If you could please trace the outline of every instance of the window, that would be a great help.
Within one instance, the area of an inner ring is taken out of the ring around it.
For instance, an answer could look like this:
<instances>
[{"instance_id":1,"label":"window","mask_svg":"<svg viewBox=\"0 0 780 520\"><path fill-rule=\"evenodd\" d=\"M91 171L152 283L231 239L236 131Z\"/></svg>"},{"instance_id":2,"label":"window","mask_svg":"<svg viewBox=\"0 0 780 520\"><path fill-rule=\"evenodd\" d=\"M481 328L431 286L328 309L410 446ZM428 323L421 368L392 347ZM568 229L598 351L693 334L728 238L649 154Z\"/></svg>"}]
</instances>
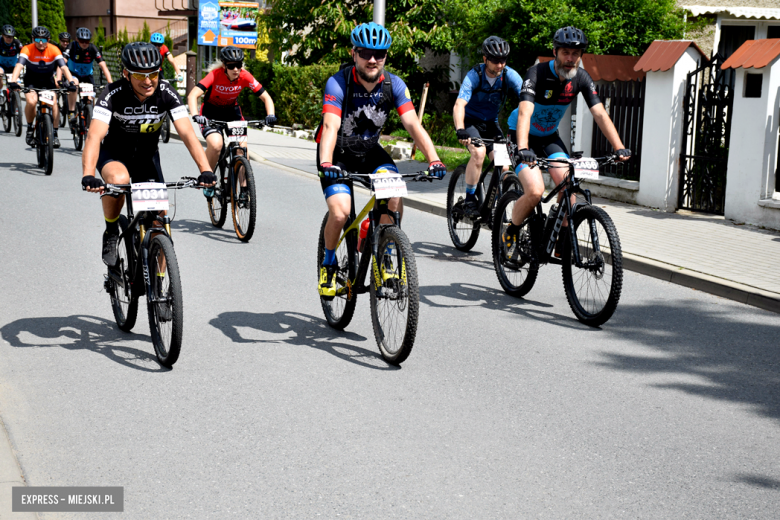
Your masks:
<instances>
[{"instance_id":1,"label":"window","mask_svg":"<svg viewBox=\"0 0 780 520\"><path fill-rule=\"evenodd\" d=\"M744 96L746 98L761 98L762 86L763 74L754 74L745 72Z\"/></svg>"},{"instance_id":2,"label":"window","mask_svg":"<svg viewBox=\"0 0 780 520\"><path fill-rule=\"evenodd\" d=\"M770 39L776 39L780 38L780 25L769 25L767 28L767 38Z\"/></svg>"}]
</instances>

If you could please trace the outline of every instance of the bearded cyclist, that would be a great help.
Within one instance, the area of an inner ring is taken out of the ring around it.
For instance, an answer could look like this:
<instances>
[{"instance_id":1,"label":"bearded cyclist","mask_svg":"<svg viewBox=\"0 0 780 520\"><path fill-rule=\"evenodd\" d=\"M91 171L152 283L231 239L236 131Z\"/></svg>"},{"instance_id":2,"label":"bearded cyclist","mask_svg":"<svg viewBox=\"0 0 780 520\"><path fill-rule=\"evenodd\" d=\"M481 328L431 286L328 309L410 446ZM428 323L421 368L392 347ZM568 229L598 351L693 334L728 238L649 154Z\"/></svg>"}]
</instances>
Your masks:
<instances>
[{"instance_id":1,"label":"bearded cyclist","mask_svg":"<svg viewBox=\"0 0 780 520\"><path fill-rule=\"evenodd\" d=\"M208 125L208 120L213 119L227 122L244 120L237 100L243 88L248 88L264 103L267 115L264 122L271 127L276 123L274 104L270 95L256 79L243 67L244 51L233 46L222 48L220 52L221 61L192 90L188 96L188 104L193 121L199 124L207 145L206 155L212 170L216 167L223 144L222 135L217 129ZM204 95L204 100L199 112L197 105L198 99ZM239 146L246 147L246 141L242 141ZM247 180L241 179L244 186Z\"/></svg>"},{"instance_id":2,"label":"bearded cyclist","mask_svg":"<svg viewBox=\"0 0 780 520\"><path fill-rule=\"evenodd\" d=\"M0 32L2 36L0 39L0 89L2 88L5 78L5 74L11 74L18 60L18 56L23 46L19 40L15 38L16 32L12 25L7 24L2 26Z\"/></svg>"},{"instance_id":3,"label":"bearded cyclist","mask_svg":"<svg viewBox=\"0 0 780 520\"><path fill-rule=\"evenodd\" d=\"M625 148L597 93L594 83L584 68L579 67L582 55L588 44L587 38L580 29L569 26L557 30L554 36L554 61L537 64L529 69L521 93L517 127L518 158L522 161L516 170L524 192L514 206L511 224L504 233L503 240L508 249L515 245L520 226L539 202L544 192L544 182L539 168L534 165L537 155L550 159L569 158L568 151L558 133L558 125L569 105L581 92L597 124L618 155L620 161L627 161L632 153ZM549 167L549 172L555 184L559 184L568 173L569 169L565 167ZM560 239L555 247L555 255L560 257ZM563 227L568 227L568 219L564 218Z\"/></svg>"},{"instance_id":4,"label":"bearded cyclist","mask_svg":"<svg viewBox=\"0 0 780 520\"><path fill-rule=\"evenodd\" d=\"M121 60L124 68L122 79L107 86L96 100L91 126L84 146L82 186L88 192L103 193L105 183L124 184L149 181L164 182L158 151L159 134L166 112L170 112L174 126L201 172L197 182L207 186L213 186L215 179L202 148L189 121L187 111L178 95L168 82L158 78L161 58L158 50L148 42L133 42L122 48ZM103 238L102 258L106 265L113 266L117 264L118 221L124 202L124 195L101 197L106 228ZM96 168L103 180L94 177Z\"/></svg>"},{"instance_id":5,"label":"bearded cyclist","mask_svg":"<svg viewBox=\"0 0 780 520\"><path fill-rule=\"evenodd\" d=\"M75 79L74 83L78 85L83 83L94 84L94 63L97 63L109 83L113 83L111 74L100 52L95 45L91 43L91 30L82 27L77 29L76 40L69 47L64 54L68 67ZM75 127L77 123L74 111L78 93L74 92L67 95L69 103L68 110L70 127ZM59 70L57 76L59 81Z\"/></svg>"},{"instance_id":6,"label":"bearded cyclist","mask_svg":"<svg viewBox=\"0 0 780 520\"><path fill-rule=\"evenodd\" d=\"M167 60L173 68L175 74L177 74L176 79L177 84L183 82L183 77L177 69L175 61L172 54L167 46L164 42L164 36L160 33L153 33L150 38L150 42L157 47L163 59ZM164 79L163 69L161 63L160 73L161 71L161 79Z\"/></svg>"},{"instance_id":7,"label":"bearded cyclist","mask_svg":"<svg viewBox=\"0 0 780 520\"><path fill-rule=\"evenodd\" d=\"M318 289L320 296L334 297L336 292L334 278L337 268L335 251L339 235L351 211L352 181L344 178L344 171L366 174L382 169L399 172L392 159L379 143L381 130L391 110L395 108L399 114L403 125L430 163L428 173L440 179L446 174L446 169L439 159L430 137L420 124L411 101L409 91L403 80L383 69L392 40L388 30L373 22L359 25L351 33L353 66L348 66L329 78L324 89L323 121L317 133L317 161L321 184L329 211L329 216L324 231L325 248ZM402 212L401 198L391 198L387 207L392 211ZM383 265L382 276L385 280L399 275ZM389 215L383 215L381 223L393 223ZM394 248L394 244L389 244L388 249Z\"/></svg>"},{"instance_id":8,"label":"bearded cyclist","mask_svg":"<svg viewBox=\"0 0 780 520\"><path fill-rule=\"evenodd\" d=\"M499 139L504 137L498 122L498 114L506 99L510 87L519 97L522 86L522 78L515 70L505 65L511 48L506 41L496 36L490 36L482 43L483 62L468 72L462 83L453 111L453 116L457 137L461 143L467 147L471 155L466 168L466 199L463 206L465 217L472 219L479 217L479 211L476 190L486 154L493 160L493 143L478 147L471 143L471 138Z\"/></svg>"}]
</instances>

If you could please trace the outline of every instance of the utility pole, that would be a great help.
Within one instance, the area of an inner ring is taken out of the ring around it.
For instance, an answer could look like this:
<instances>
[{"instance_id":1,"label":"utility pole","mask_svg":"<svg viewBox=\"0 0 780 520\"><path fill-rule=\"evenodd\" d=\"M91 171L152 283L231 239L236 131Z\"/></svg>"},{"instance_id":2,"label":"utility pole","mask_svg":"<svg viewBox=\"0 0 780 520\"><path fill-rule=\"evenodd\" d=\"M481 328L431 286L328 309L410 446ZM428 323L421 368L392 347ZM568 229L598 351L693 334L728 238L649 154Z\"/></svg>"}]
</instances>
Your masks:
<instances>
[{"instance_id":1,"label":"utility pole","mask_svg":"<svg viewBox=\"0 0 780 520\"><path fill-rule=\"evenodd\" d=\"M38 19L37 0L31 0L32 18L32 28L34 28L38 26Z\"/></svg>"},{"instance_id":2,"label":"utility pole","mask_svg":"<svg viewBox=\"0 0 780 520\"><path fill-rule=\"evenodd\" d=\"M386 0L374 0L373 22L378 24L384 27L385 23L385 12Z\"/></svg>"}]
</instances>

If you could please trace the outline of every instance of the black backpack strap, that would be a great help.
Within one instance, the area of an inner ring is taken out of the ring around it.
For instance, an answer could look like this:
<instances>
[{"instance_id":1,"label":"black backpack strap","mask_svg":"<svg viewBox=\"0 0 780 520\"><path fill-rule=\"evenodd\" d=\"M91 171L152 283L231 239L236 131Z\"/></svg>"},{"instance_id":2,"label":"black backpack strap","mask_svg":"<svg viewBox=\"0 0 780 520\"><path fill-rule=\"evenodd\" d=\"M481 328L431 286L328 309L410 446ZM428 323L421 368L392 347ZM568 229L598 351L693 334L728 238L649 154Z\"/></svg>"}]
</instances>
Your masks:
<instances>
[{"instance_id":1,"label":"black backpack strap","mask_svg":"<svg viewBox=\"0 0 780 520\"><path fill-rule=\"evenodd\" d=\"M480 64L478 64L474 66L472 70L477 74L478 78L478 82L476 88L472 90L472 96L476 93L482 90L482 85L483 73Z\"/></svg>"},{"instance_id":2,"label":"black backpack strap","mask_svg":"<svg viewBox=\"0 0 780 520\"><path fill-rule=\"evenodd\" d=\"M388 73L386 73L386 76L383 82L382 87L382 95L383 101L388 100L393 106L393 94L392 81Z\"/></svg>"}]
</instances>

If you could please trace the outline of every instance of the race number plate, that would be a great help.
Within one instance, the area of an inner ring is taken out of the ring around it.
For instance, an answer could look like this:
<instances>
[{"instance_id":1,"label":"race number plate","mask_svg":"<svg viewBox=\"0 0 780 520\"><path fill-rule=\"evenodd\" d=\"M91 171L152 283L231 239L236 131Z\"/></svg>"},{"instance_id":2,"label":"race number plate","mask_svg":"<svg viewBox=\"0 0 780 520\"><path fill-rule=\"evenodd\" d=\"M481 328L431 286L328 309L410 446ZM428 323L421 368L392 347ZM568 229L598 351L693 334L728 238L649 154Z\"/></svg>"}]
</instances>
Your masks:
<instances>
[{"instance_id":1,"label":"race number plate","mask_svg":"<svg viewBox=\"0 0 780 520\"><path fill-rule=\"evenodd\" d=\"M247 130L247 121L234 121L232 122L228 122L227 134L229 142L240 142L246 140Z\"/></svg>"},{"instance_id":2,"label":"race number plate","mask_svg":"<svg viewBox=\"0 0 780 520\"><path fill-rule=\"evenodd\" d=\"M598 179L599 175L599 169L598 162L592 158L583 157L578 159L574 159L573 162L575 170L575 177L581 179Z\"/></svg>"},{"instance_id":3,"label":"race number plate","mask_svg":"<svg viewBox=\"0 0 780 520\"><path fill-rule=\"evenodd\" d=\"M53 91L46 90L39 92L39 99L41 103L53 106L54 102L55 96Z\"/></svg>"},{"instance_id":4,"label":"race number plate","mask_svg":"<svg viewBox=\"0 0 780 520\"><path fill-rule=\"evenodd\" d=\"M80 93L81 97L93 97L95 94L94 90L93 85L88 83L84 83L79 85Z\"/></svg>"},{"instance_id":5,"label":"race number plate","mask_svg":"<svg viewBox=\"0 0 780 520\"><path fill-rule=\"evenodd\" d=\"M167 188L165 184L161 183L145 182L147 183L133 183L131 186L133 210L137 213L143 211L161 211L169 209L169 205Z\"/></svg>"},{"instance_id":6,"label":"race number plate","mask_svg":"<svg viewBox=\"0 0 780 520\"><path fill-rule=\"evenodd\" d=\"M389 173L384 173L370 174L369 176L372 182L373 189L375 193L376 199L386 199L396 197L403 197L407 195L407 191L406 184L400 174L387 172Z\"/></svg>"},{"instance_id":7,"label":"race number plate","mask_svg":"<svg viewBox=\"0 0 780 520\"><path fill-rule=\"evenodd\" d=\"M511 166L512 163L505 145L500 145L500 144L494 147L494 166Z\"/></svg>"}]
</instances>

